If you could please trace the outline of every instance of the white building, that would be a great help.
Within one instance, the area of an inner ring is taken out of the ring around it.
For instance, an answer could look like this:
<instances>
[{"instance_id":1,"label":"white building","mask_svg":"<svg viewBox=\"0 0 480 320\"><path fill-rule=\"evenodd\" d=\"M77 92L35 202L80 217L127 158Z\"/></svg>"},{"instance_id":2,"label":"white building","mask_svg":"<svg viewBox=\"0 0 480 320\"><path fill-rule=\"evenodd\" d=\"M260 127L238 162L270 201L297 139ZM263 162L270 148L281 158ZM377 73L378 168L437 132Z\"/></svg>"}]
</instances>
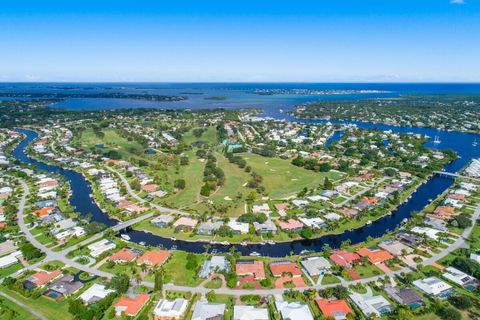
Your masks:
<instances>
[{"instance_id":1,"label":"white building","mask_svg":"<svg viewBox=\"0 0 480 320\"><path fill-rule=\"evenodd\" d=\"M225 312L226 305L218 303L211 303L204 301L197 301L194 306L194 308L191 320L203 320L216 319L215 317L222 317L219 319L222 319Z\"/></svg>"},{"instance_id":2,"label":"white building","mask_svg":"<svg viewBox=\"0 0 480 320\"><path fill-rule=\"evenodd\" d=\"M473 277L455 268L451 267L447 267L445 270L446 272L442 274L443 277L453 282L462 287L466 286L470 284L474 284L478 281Z\"/></svg>"},{"instance_id":3,"label":"white building","mask_svg":"<svg viewBox=\"0 0 480 320\"><path fill-rule=\"evenodd\" d=\"M113 242L107 239L104 239L92 244L87 247L90 251L90 255L93 257L97 257L101 255L103 253L115 248L117 246Z\"/></svg>"},{"instance_id":4,"label":"white building","mask_svg":"<svg viewBox=\"0 0 480 320\"><path fill-rule=\"evenodd\" d=\"M364 314L368 317L374 314L378 316L382 316L389 313L393 311L394 309L390 302L387 299L380 295L374 296L362 295L357 293L353 293L349 295L351 299Z\"/></svg>"},{"instance_id":5,"label":"white building","mask_svg":"<svg viewBox=\"0 0 480 320\"><path fill-rule=\"evenodd\" d=\"M247 223L240 222L235 219L231 219L228 224L228 228L229 226L233 231L235 233L245 234L249 232L249 224Z\"/></svg>"},{"instance_id":6,"label":"white building","mask_svg":"<svg viewBox=\"0 0 480 320\"><path fill-rule=\"evenodd\" d=\"M310 257L301 261L301 264L310 276L316 276L324 274L330 270L331 266L331 265L328 260L323 257Z\"/></svg>"},{"instance_id":7,"label":"white building","mask_svg":"<svg viewBox=\"0 0 480 320\"><path fill-rule=\"evenodd\" d=\"M93 284L93 285L79 296L79 300L80 299L86 304L93 303L104 298L108 295L108 294L116 292L114 290L108 289L103 285L99 284Z\"/></svg>"},{"instance_id":8,"label":"white building","mask_svg":"<svg viewBox=\"0 0 480 320\"><path fill-rule=\"evenodd\" d=\"M451 291L453 289L450 285L443 281L435 277L429 277L429 278L417 280L413 282L413 285L419 289L420 290L427 294L430 294L436 296L440 296L447 292Z\"/></svg>"},{"instance_id":9,"label":"white building","mask_svg":"<svg viewBox=\"0 0 480 320\"><path fill-rule=\"evenodd\" d=\"M256 308L252 306L244 305L246 306L236 306L238 305L234 306L234 315L233 320L269 320L269 317L267 309L261 308Z\"/></svg>"},{"instance_id":10,"label":"white building","mask_svg":"<svg viewBox=\"0 0 480 320\"><path fill-rule=\"evenodd\" d=\"M172 301L164 299L161 299L156 306L153 312L156 318L177 319L181 319L184 315L188 305L188 300L180 298L178 298Z\"/></svg>"},{"instance_id":11,"label":"white building","mask_svg":"<svg viewBox=\"0 0 480 320\"><path fill-rule=\"evenodd\" d=\"M276 301L275 304L276 308L282 316L282 320L293 319L312 320L314 319L309 308L306 304L300 304L295 302L289 303L285 301Z\"/></svg>"}]
</instances>

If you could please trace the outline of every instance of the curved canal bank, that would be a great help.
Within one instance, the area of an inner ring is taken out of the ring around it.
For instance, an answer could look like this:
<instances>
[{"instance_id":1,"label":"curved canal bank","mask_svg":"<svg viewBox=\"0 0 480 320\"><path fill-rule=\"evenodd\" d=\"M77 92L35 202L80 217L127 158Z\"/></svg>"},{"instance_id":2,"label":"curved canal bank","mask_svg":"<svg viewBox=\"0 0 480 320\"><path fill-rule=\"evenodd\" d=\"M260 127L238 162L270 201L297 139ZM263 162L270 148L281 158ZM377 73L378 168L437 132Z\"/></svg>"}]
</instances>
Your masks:
<instances>
[{"instance_id":1,"label":"curved canal bank","mask_svg":"<svg viewBox=\"0 0 480 320\"><path fill-rule=\"evenodd\" d=\"M452 185L453 179L435 176L419 187L408 201L400 205L392 214L383 217L366 226L336 235L327 235L314 239L278 243L270 245L252 244L245 246L238 244L227 246L219 244L209 245L211 249L215 249L220 252L228 251L233 245L242 254L247 255L255 251L265 256L280 257L291 254L298 254L304 250L319 251L325 244L329 244L332 248L337 248L344 240L350 240L353 245L363 241L370 237L379 237L386 233L395 229L405 218L409 218L413 211L420 211L429 203L429 199L434 199ZM58 166L44 163L26 155L25 150L29 144L37 138L37 132L23 129L18 130L27 136L12 152L12 156L25 163L36 165L38 169L62 175L67 179L70 184L72 195L68 201L83 215L90 213L93 221L102 222L109 226L116 225L116 220L109 218L90 197L92 189L88 181L78 172ZM446 171L455 172L464 166L471 158L480 156L480 148L474 148L471 144L475 138L479 139L480 135L456 132L448 132L422 128L395 127L368 123L338 121L334 123L347 124L354 124L362 128L377 128L381 130L390 130L400 132L414 132L419 134L433 136L438 135L442 141L440 148L451 148L459 154L459 159L445 166ZM200 253L205 251L206 242L175 241L143 231L131 230L127 233L135 243L145 242L146 245L170 248L174 246L179 250ZM323 123L328 121L315 120L310 123ZM433 148L433 143L429 142L425 145Z\"/></svg>"}]
</instances>

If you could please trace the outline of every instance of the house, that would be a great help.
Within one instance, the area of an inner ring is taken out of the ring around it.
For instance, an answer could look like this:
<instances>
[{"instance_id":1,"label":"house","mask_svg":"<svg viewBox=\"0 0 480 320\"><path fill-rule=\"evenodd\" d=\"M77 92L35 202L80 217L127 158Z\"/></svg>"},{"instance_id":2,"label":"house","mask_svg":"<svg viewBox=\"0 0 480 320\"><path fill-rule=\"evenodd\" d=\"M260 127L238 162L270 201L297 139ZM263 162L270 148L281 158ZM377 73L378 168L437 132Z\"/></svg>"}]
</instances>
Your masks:
<instances>
[{"instance_id":1,"label":"house","mask_svg":"<svg viewBox=\"0 0 480 320\"><path fill-rule=\"evenodd\" d=\"M415 289L409 288L386 287L384 290L389 297L398 303L402 305L406 305L412 308L416 308L423 305L423 297L414 290Z\"/></svg>"},{"instance_id":2,"label":"house","mask_svg":"<svg viewBox=\"0 0 480 320\"><path fill-rule=\"evenodd\" d=\"M330 213L329 213L325 215L324 216L325 219L329 221L337 221L341 219L341 216L339 214L332 212Z\"/></svg>"},{"instance_id":3,"label":"house","mask_svg":"<svg viewBox=\"0 0 480 320\"><path fill-rule=\"evenodd\" d=\"M197 220L186 217L181 217L172 225L175 227L181 227L182 229L193 230L197 224L198 222Z\"/></svg>"},{"instance_id":4,"label":"house","mask_svg":"<svg viewBox=\"0 0 480 320\"><path fill-rule=\"evenodd\" d=\"M330 260L331 260L336 264L343 268L349 268L353 265L355 261L359 261L361 259L359 255L356 253L352 253L347 251L341 250L335 250L330 256Z\"/></svg>"},{"instance_id":5,"label":"house","mask_svg":"<svg viewBox=\"0 0 480 320\"><path fill-rule=\"evenodd\" d=\"M170 252L166 250L151 250L153 251L148 251L144 253L141 257L137 259L137 263L138 265L145 264L149 266L160 266L165 263L170 256Z\"/></svg>"},{"instance_id":6,"label":"house","mask_svg":"<svg viewBox=\"0 0 480 320\"><path fill-rule=\"evenodd\" d=\"M410 246L415 248L416 247L421 243L423 242L423 238L417 235L409 233L402 232L398 232L396 236L397 240L401 241L401 242L405 243Z\"/></svg>"},{"instance_id":7,"label":"house","mask_svg":"<svg viewBox=\"0 0 480 320\"><path fill-rule=\"evenodd\" d=\"M442 275L445 278L460 286L469 290L472 290L478 286L478 282L477 279L453 267L447 267Z\"/></svg>"},{"instance_id":8,"label":"house","mask_svg":"<svg viewBox=\"0 0 480 320\"><path fill-rule=\"evenodd\" d=\"M277 232L277 228L275 224L272 220L268 219L263 223L253 222L254 229L258 232L263 234L268 233L275 233Z\"/></svg>"},{"instance_id":9,"label":"house","mask_svg":"<svg viewBox=\"0 0 480 320\"><path fill-rule=\"evenodd\" d=\"M0 258L0 269L6 268L15 264L19 262L18 260L22 255L21 251L17 251L10 253L10 254Z\"/></svg>"},{"instance_id":10,"label":"house","mask_svg":"<svg viewBox=\"0 0 480 320\"><path fill-rule=\"evenodd\" d=\"M480 264L480 255L472 253L471 255L470 253L470 259Z\"/></svg>"},{"instance_id":11,"label":"house","mask_svg":"<svg viewBox=\"0 0 480 320\"><path fill-rule=\"evenodd\" d=\"M238 260L235 266L236 274L241 276L250 275L254 276L255 281L256 280L260 280L265 279L265 274L264 265L262 261L252 260Z\"/></svg>"},{"instance_id":12,"label":"house","mask_svg":"<svg viewBox=\"0 0 480 320\"><path fill-rule=\"evenodd\" d=\"M141 186L141 190L148 193L155 192L158 188L158 186L154 184L149 184Z\"/></svg>"},{"instance_id":13,"label":"house","mask_svg":"<svg viewBox=\"0 0 480 320\"><path fill-rule=\"evenodd\" d=\"M165 227L171 223L172 221L173 223L174 217L171 215L161 215L156 217L150 221L154 226L161 228Z\"/></svg>"},{"instance_id":14,"label":"house","mask_svg":"<svg viewBox=\"0 0 480 320\"><path fill-rule=\"evenodd\" d=\"M438 233L441 233L442 231L435 229L434 229L427 227L422 227L416 226L412 228L411 231L412 232L419 234L425 235L430 238L434 240L438 240L439 238Z\"/></svg>"},{"instance_id":15,"label":"house","mask_svg":"<svg viewBox=\"0 0 480 320\"><path fill-rule=\"evenodd\" d=\"M394 308L389 301L380 295L375 296L367 295L363 295L355 293L350 294L350 298L361 311L368 317L372 315L383 316L393 311Z\"/></svg>"},{"instance_id":16,"label":"house","mask_svg":"<svg viewBox=\"0 0 480 320\"><path fill-rule=\"evenodd\" d=\"M385 240L378 245L380 248L387 251L394 256L401 256L404 254L409 254L415 251L411 248L405 245L397 240Z\"/></svg>"},{"instance_id":17,"label":"house","mask_svg":"<svg viewBox=\"0 0 480 320\"><path fill-rule=\"evenodd\" d=\"M141 253L141 251L137 249L133 249L129 247L125 247L120 250L109 257L109 260L116 263L125 263L130 262L135 260L137 256Z\"/></svg>"},{"instance_id":18,"label":"house","mask_svg":"<svg viewBox=\"0 0 480 320\"><path fill-rule=\"evenodd\" d=\"M62 272L59 270L55 270L51 272L47 272L42 270L32 275L28 278L27 279L24 284L24 287L28 289L33 288L43 287L45 285L49 282L61 276L62 276Z\"/></svg>"},{"instance_id":19,"label":"house","mask_svg":"<svg viewBox=\"0 0 480 320\"><path fill-rule=\"evenodd\" d=\"M199 224L196 230L196 233L202 235L211 235L223 225L223 222L221 221L214 222L210 221L208 221Z\"/></svg>"},{"instance_id":20,"label":"house","mask_svg":"<svg viewBox=\"0 0 480 320\"><path fill-rule=\"evenodd\" d=\"M192 315L191 320L223 320L223 316L225 312L226 306L225 304L215 303L211 303L204 301L197 301L194 306Z\"/></svg>"},{"instance_id":21,"label":"house","mask_svg":"<svg viewBox=\"0 0 480 320\"><path fill-rule=\"evenodd\" d=\"M429 278L413 281L413 285L423 292L427 294L432 295L441 299L448 298L454 291L452 287L448 284L441 280L435 277L429 277Z\"/></svg>"},{"instance_id":22,"label":"house","mask_svg":"<svg viewBox=\"0 0 480 320\"><path fill-rule=\"evenodd\" d=\"M115 248L116 244L111 241L107 239L103 239L90 245L87 247L90 251L90 255L95 258L108 251Z\"/></svg>"},{"instance_id":23,"label":"house","mask_svg":"<svg viewBox=\"0 0 480 320\"><path fill-rule=\"evenodd\" d=\"M276 220L276 221L280 229L287 231L300 231L303 229L304 225L300 222L296 220L292 219L289 219L289 220L285 222L279 219Z\"/></svg>"},{"instance_id":24,"label":"house","mask_svg":"<svg viewBox=\"0 0 480 320\"><path fill-rule=\"evenodd\" d=\"M268 215L271 211L270 207L269 206L267 203L260 204L258 203L254 203L252 207L252 212L256 214L262 213Z\"/></svg>"},{"instance_id":25,"label":"house","mask_svg":"<svg viewBox=\"0 0 480 320\"><path fill-rule=\"evenodd\" d=\"M340 213L346 217L354 217L358 215L358 210L350 208L343 208L339 210Z\"/></svg>"},{"instance_id":26,"label":"house","mask_svg":"<svg viewBox=\"0 0 480 320\"><path fill-rule=\"evenodd\" d=\"M325 221L319 217L309 218L302 217L298 219L306 226L315 229L319 229L326 226Z\"/></svg>"},{"instance_id":27,"label":"house","mask_svg":"<svg viewBox=\"0 0 480 320\"><path fill-rule=\"evenodd\" d=\"M278 204L273 205L278 212L280 216L285 216L286 214L286 210L288 209L289 205L288 203L282 203Z\"/></svg>"},{"instance_id":28,"label":"house","mask_svg":"<svg viewBox=\"0 0 480 320\"><path fill-rule=\"evenodd\" d=\"M352 311L345 300L333 300L321 299L317 299L316 302L319 308L325 317L332 318L336 320L343 320L347 319L348 314L352 313Z\"/></svg>"},{"instance_id":29,"label":"house","mask_svg":"<svg viewBox=\"0 0 480 320\"><path fill-rule=\"evenodd\" d=\"M268 310L264 308L255 308L254 306L246 305L235 305L234 308L234 313L233 320L269 320Z\"/></svg>"},{"instance_id":30,"label":"house","mask_svg":"<svg viewBox=\"0 0 480 320\"><path fill-rule=\"evenodd\" d=\"M207 278L212 272L217 272L224 271L229 272L230 270L230 265L228 261L225 257L226 256L212 256L210 260L206 260L203 264L202 269L199 274L199 277L203 278Z\"/></svg>"},{"instance_id":31,"label":"house","mask_svg":"<svg viewBox=\"0 0 480 320\"><path fill-rule=\"evenodd\" d=\"M235 219L230 219L230 220L228 223L228 227L230 227L235 234L245 234L249 232L249 225L248 223L240 222Z\"/></svg>"},{"instance_id":32,"label":"house","mask_svg":"<svg viewBox=\"0 0 480 320\"><path fill-rule=\"evenodd\" d=\"M296 207L303 208L309 204L310 203L306 200L301 199L297 199L292 201L292 204L296 206Z\"/></svg>"},{"instance_id":33,"label":"house","mask_svg":"<svg viewBox=\"0 0 480 320\"><path fill-rule=\"evenodd\" d=\"M13 252L17 250L18 248L14 241L10 240L3 241L5 242L0 243L0 256L4 256L5 255Z\"/></svg>"},{"instance_id":34,"label":"house","mask_svg":"<svg viewBox=\"0 0 480 320\"><path fill-rule=\"evenodd\" d=\"M108 294L116 292L114 290L110 289L105 289L107 288L103 285L95 283L78 297L80 299L85 303L83 304L90 304L98 301L104 298L108 295Z\"/></svg>"},{"instance_id":35,"label":"house","mask_svg":"<svg viewBox=\"0 0 480 320\"><path fill-rule=\"evenodd\" d=\"M275 306L277 310L281 315L283 320L295 319L310 320L314 319L312 314L308 306L309 305L292 302L291 303L284 301L276 301Z\"/></svg>"},{"instance_id":36,"label":"house","mask_svg":"<svg viewBox=\"0 0 480 320\"><path fill-rule=\"evenodd\" d=\"M269 267L271 272L274 277L281 277L285 274L289 274L293 277L301 277L302 273L300 269L297 264L289 261L280 261L276 262L272 262Z\"/></svg>"},{"instance_id":37,"label":"house","mask_svg":"<svg viewBox=\"0 0 480 320\"><path fill-rule=\"evenodd\" d=\"M138 313L148 301L150 296L147 294L140 294L135 297L121 297L114 307L115 309L115 313L116 317L120 317L124 314L131 317L135 317Z\"/></svg>"},{"instance_id":38,"label":"house","mask_svg":"<svg viewBox=\"0 0 480 320\"><path fill-rule=\"evenodd\" d=\"M323 257L310 257L305 259L301 261L301 263L303 267L309 275L313 277L314 276L324 275L325 274L330 270L331 266L328 260Z\"/></svg>"},{"instance_id":39,"label":"house","mask_svg":"<svg viewBox=\"0 0 480 320\"><path fill-rule=\"evenodd\" d=\"M79 281L75 281L73 275L68 274L51 284L48 288L48 290L43 294L47 297L57 300L63 297L67 297L73 294L83 287L83 284Z\"/></svg>"},{"instance_id":40,"label":"house","mask_svg":"<svg viewBox=\"0 0 480 320\"><path fill-rule=\"evenodd\" d=\"M54 211L55 211L56 208L54 207L47 207L39 209L38 209L33 212L37 217L42 217L48 215Z\"/></svg>"},{"instance_id":41,"label":"house","mask_svg":"<svg viewBox=\"0 0 480 320\"><path fill-rule=\"evenodd\" d=\"M188 305L188 300L180 298L178 298L172 301L164 299L161 299L155 307L153 312L154 314L155 320L172 320L183 319Z\"/></svg>"},{"instance_id":42,"label":"house","mask_svg":"<svg viewBox=\"0 0 480 320\"><path fill-rule=\"evenodd\" d=\"M373 264L379 264L384 262L393 258L393 256L387 251L375 247L371 247L369 248L362 248L357 251L357 254L361 256L362 257L367 257L369 262Z\"/></svg>"}]
</instances>

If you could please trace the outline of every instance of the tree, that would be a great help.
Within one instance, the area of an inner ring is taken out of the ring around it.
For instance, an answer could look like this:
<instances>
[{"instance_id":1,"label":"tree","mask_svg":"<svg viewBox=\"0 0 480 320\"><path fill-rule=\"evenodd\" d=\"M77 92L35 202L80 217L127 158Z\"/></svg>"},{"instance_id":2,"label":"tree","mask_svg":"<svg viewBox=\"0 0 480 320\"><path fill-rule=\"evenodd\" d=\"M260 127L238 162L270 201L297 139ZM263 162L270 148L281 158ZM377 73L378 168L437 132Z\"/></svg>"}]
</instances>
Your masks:
<instances>
[{"instance_id":1,"label":"tree","mask_svg":"<svg viewBox=\"0 0 480 320\"><path fill-rule=\"evenodd\" d=\"M118 274L113 277L110 283L109 287L115 290L120 294L121 294L125 293L128 289L129 287L130 281L129 277L125 274Z\"/></svg>"},{"instance_id":2,"label":"tree","mask_svg":"<svg viewBox=\"0 0 480 320\"><path fill-rule=\"evenodd\" d=\"M186 181L183 179L177 179L179 180L175 180L174 185L175 188L180 189L184 189L186 186Z\"/></svg>"},{"instance_id":3,"label":"tree","mask_svg":"<svg viewBox=\"0 0 480 320\"><path fill-rule=\"evenodd\" d=\"M455 295L457 296L452 296L448 298L448 301L454 306L459 309L464 310L471 308L473 305L471 300L469 297L461 295Z\"/></svg>"},{"instance_id":4,"label":"tree","mask_svg":"<svg viewBox=\"0 0 480 320\"><path fill-rule=\"evenodd\" d=\"M325 177L324 182L324 189L328 190L332 190L333 188L333 184L329 179L328 177Z\"/></svg>"},{"instance_id":5,"label":"tree","mask_svg":"<svg viewBox=\"0 0 480 320\"><path fill-rule=\"evenodd\" d=\"M155 272L154 289L156 291L162 291L163 289L164 270L162 266L158 271Z\"/></svg>"},{"instance_id":6,"label":"tree","mask_svg":"<svg viewBox=\"0 0 480 320\"><path fill-rule=\"evenodd\" d=\"M34 259L39 258L42 256L42 252L37 248L30 243L24 243L20 248L21 251L23 255L28 261Z\"/></svg>"}]
</instances>

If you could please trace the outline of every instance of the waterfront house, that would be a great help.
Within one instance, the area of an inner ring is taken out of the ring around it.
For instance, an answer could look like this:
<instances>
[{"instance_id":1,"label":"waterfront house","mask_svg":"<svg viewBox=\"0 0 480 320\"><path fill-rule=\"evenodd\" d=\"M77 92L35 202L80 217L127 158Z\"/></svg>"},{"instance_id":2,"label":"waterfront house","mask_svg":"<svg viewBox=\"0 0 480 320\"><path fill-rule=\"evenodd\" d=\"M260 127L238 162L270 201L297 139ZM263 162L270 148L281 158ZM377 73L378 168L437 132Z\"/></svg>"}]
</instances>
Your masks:
<instances>
[{"instance_id":1,"label":"waterfront house","mask_svg":"<svg viewBox=\"0 0 480 320\"><path fill-rule=\"evenodd\" d=\"M141 255L141 251L137 249L128 247L125 247L120 250L109 257L109 260L116 263L125 263L130 262L135 260L140 253Z\"/></svg>"},{"instance_id":2,"label":"waterfront house","mask_svg":"<svg viewBox=\"0 0 480 320\"><path fill-rule=\"evenodd\" d=\"M342 299L341 300L337 300L317 299L316 302L323 315L328 318L332 318L336 320L343 320L347 319L348 314L353 313L346 301Z\"/></svg>"},{"instance_id":3,"label":"waterfront house","mask_svg":"<svg viewBox=\"0 0 480 320\"><path fill-rule=\"evenodd\" d=\"M249 224L244 222L240 222L235 219L232 218L228 223L228 228L229 226L232 230L234 234L247 234L249 231Z\"/></svg>"},{"instance_id":4,"label":"waterfront house","mask_svg":"<svg viewBox=\"0 0 480 320\"><path fill-rule=\"evenodd\" d=\"M276 301L275 306L277 310L281 315L283 320L293 319L312 320L314 319L312 314L308 306L309 305L292 302L291 303L284 301Z\"/></svg>"},{"instance_id":5,"label":"waterfront house","mask_svg":"<svg viewBox=\"0 0 480 320\"><path fill-rule=\"evenodd\" d=\"M197 301L194 306L192 315L191 320L222 320L225 312L226 306L225 304L215 303L211 303L204 301Z\"/></svg>"},{"instance_id":6,"label":"waterfront house","mask_svg":"<svg viewBox=\"0 0 480 320\"><path fill-rule=\"evenodd\" d=\"M221 221L214 222L210 221L208 221L199 224L196 230L196 233L202 235L211 235L223 225L223 222Z\"/></svg>"},{"instance_id":7,"label":"waterfront house","mask_svg":"<svg viewBox=\"0 0 480 320\"><path fill-rule=\"evenodd\" d=\"M87 247L90 251L90 255L95 258L106 252L115 248L116 244L111 241L107 239L103 239L90 245Z\"/></svg>"},{"instance_id":8,"label":"waterfront house","mask_svg":"<svg viewBox=\"0 0 480 320\"><path fill-rule=\"evenodd\" d=\"M409 288L387 287L384 290L388 296L399 304L408 306L411 308L416 308L423 305L423 297L414 290L415 289Z\"/></svg>"},{"instance_id":9,"label":"waterfront house","mask_svg":"<svg viewBox=\"0 0 480 320\"><path fill-rule=\"evenodd\" d=\"M409 254L413 252L414 250L410 247L404 244L397 240L390 239L384 241L379 244L379 247L387 251L394 256L399 257L397 256L401 256L404 254Z\"/></svg>"},{"instance_id":10,"label":"waterfront house","mask_svg":"<svg viewBox=\"0 0 480 320\"><path fill-rule=\"evenodd\" d=\"M254 229L258 232L262 234L272 232L270 233L275 233L277 232L277 228L275 224L272 220L268 219L263 223L253 222Z\"/></svg>"},{"instance_id":11,"label":"waterfront house","mask_svg":"<svg viewBox=\"0 0 480 320\"><path fill-rule=\"evenodd\" d=\"M237 275L241 276L245 276L249 275L253 276L255 280L260 280L265 279L265 275L264 264L262 261L252 260L238 260L235 266L235 271Z\"/></svg>"},{"instance_id":12,"label":"waterfront house","mask_svg":"<svg viewBox=\"0 0 480 320\"><path fill-rule=\"evenodd\" d=\"M137 259L137 263L138 265L145 264L149 266L160 266L164 264L168 259L170 256L170 252L166 250L151 250L153 251L148 251L143 254L142 256Z\"/></svg>"},{"instance_id":13,"label":"waterfront house","mask_svg":"<svg viewBox=\"0 0 480 320\"><path fill-rule=\"evenodd\" d=\"M281 277L286 274L290 275L293 277L301 277L302 273L300 269L296 263L288 261L279 261L275 262L272 262L269 267L271 272L274 277Z\"/></svg>"},{"instance_id":14,"label":"waterfront house","mask_svg":"<svg viewBox=\"0 0 480 320\"><path fill-rule=\"evenodd\" d=\"M182 298L178 298L174 300L161 299L155 307L153 312L155 320L174 320L183 319L188 306L188 300Z\"/></svg>"},{"instance_id":15,"label":"waterfront house","mask_svg":"<svg viewBox=\"0 0 480 320\"><path fill-rule=\"evenodd\" d=\"M357 254L361 256L362 257L367 257L369 262L373 264L378 264L383 263L388 260L393 258L393 256L387 251L375 247L372 247L368 248L362 248L357 251Z\"/></svg>"},{"instance_id":16,"label":"waterfront house","mask_svg":"<svg viewBox=\"0 0 480 320\"><path fill-rule=\"evenodd\" d=\"M124 314L130 317L135 317L147 302L150 296L147 294L139 294L134 297L121 297L114 307L116 317L120 317Z\"/></svg>"},{"instance_id":17,"label":"waterfront house","mask_svg":"<svg viewBox=\"0 0 480 320\"><path fill-rule=\"evenodd\" d=\"M330 260L331 260L336 264L345 269L347 269L351 267L356 261L360 261L361 257L356 253L352 253L347 251L341 250L335 250L330 256Z\"/></svg>"},{"instance_id":18,"label":"waterfront house","mask_svg":"<svg viewBox=\"0 0 480 320\"><path fill-rule=\"evenodd\" d=\"M171 215L160 215L149 221L155 226L161 228L165 227L171 223L172 221L173 223L174 217Z\"/></svg>"},{"instance_id":19,"label":"waterfront house","mask_svg":"<svg viewBox=\"0 0 480 320\"><path fill-rule=\"evenodd\" d=\"M430 278L421 279L413 281L413 285L423 292L427 294L432 295L438 298L443 299L448 298L454 291L450 285L443 281L435 277L428 277Z\"/></svg>"},{"instance_id":20,"label":"waterfront house","mask_svg":"<svg viewBox=\"0 0 480 320\"><path fill-rule=\"evenodd\" d=\"M257 308L253 306L247 305L235 305L234 307L234 311L233 320L269 320L268 310L265 308Z\"/></svg>"},{"instance_id":21,"label":"waterfront house","mask_svg":"<svg viewBox=\"0 0 480 320\"><path fill-rule=\"evenodd\" d=\"M279 219L276 220L276 221L280 229L284 230L285 231L291 231L295 232L300 231L303 229L304 225L300 222L294 219L289 219L289 220L285 222Z\"/></svg>"},{"instance_id":22,"label":"waterfront house","mask_svg":"<svg viewBox=\"0 0 480 320\"><path fill-rule=\"evenodd\" d=\"M323 257L318 256L316 257L309 257L301 261L302 266L311 277L316 276L323 275L327 273L330 269L331 265L328 260Z\"/></svg>"},{"instance_id":23,"label":"waterfront house","mask_svg":"<svg viewBox=\"0 0 480 320\"><path fill-rule=\"evenodd\" d=\"M423 242L423 238L415 234L408 233L404 232L400 232L396 234L397 241L398 240L414 248L416 247Z\"/></svg>"},{"instance_id":24,"label":"waterfront house","mask_svg":"<svg viewBox=\"0 0 480 320\"><path fill-rule=\"evenodd\" d=\"M199 277L203 278L207 278L212 272L223 272L221 271L229 272L230 270L230 265L228 261L225 257L226 256L212 256L211 259L205 261L199 274Z\"/></svg>"},{"instance_id":25,"label":"waterfront house","mask_svg":"<svg viewBox=\"0 0 480 320\"><path fill-rule=\"evenodd\" d=\"M175 221L173 225L175 228L179 227L186 230L193 230L197 224L198 222L197 220L190 218L186 217L182 217Z\"/></svg>"}]
</instances>

